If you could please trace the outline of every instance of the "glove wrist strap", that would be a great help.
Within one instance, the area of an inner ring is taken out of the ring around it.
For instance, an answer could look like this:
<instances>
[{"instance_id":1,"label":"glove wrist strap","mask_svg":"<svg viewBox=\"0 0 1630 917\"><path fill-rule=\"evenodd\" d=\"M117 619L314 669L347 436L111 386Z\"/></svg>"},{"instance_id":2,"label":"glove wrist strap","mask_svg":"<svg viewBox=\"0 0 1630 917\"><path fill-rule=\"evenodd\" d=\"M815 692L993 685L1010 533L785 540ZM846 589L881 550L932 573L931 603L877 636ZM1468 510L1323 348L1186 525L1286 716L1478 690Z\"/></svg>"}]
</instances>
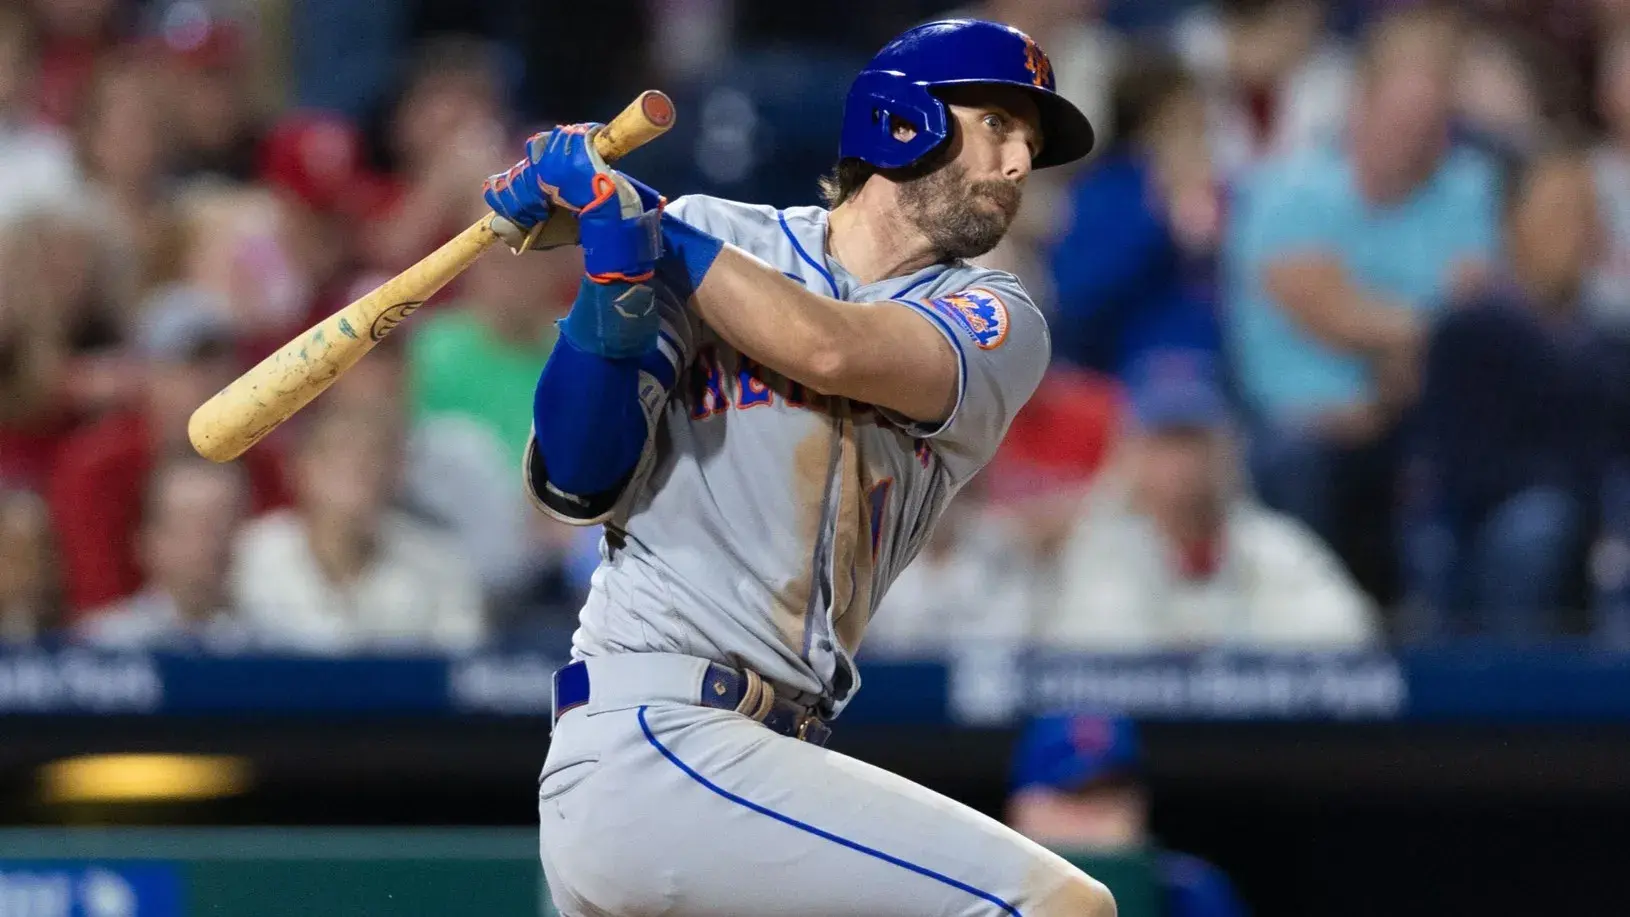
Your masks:
<instances>
[{"instance_id":1,"label":"glove wrist strap","mask_svg":"<svg viewBox=\"0 0 1630 917\"><path fill-rule=\"evenodd\" d=\"M612 359L638 357L655 346L660 320L652 286L620 281L596 282L586 277L581 283L578 295L566 317L559 322L560 331L578 350Z\"/></svg>"},{"instance_id":2,"label":"glove wrist strap","mask_svg":"<svg viewBox=\"0 0 1630 917\"><path fill-rule=\"evenodd\" d=\"M591 280L601 283L616 281L644 281L651 277L655 263L662 253L661 211L649 210L632 219L580 221L580 238L584 253L585 272Z\"/></svg>"}]
</instances>

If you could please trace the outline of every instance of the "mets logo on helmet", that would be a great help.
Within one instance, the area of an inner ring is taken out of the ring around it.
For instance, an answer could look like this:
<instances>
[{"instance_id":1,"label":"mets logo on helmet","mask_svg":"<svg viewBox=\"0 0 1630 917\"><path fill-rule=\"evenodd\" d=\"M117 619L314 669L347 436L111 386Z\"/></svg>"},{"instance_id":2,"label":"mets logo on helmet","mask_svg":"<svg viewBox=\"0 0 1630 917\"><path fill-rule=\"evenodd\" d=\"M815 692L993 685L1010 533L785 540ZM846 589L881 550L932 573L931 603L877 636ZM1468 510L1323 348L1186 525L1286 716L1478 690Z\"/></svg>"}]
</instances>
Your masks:
<instances>
[{"instance_id":1,"label":"mets logo on helmet","mask_svg":"<svg viewBox=\"0 0 1630 917\"><path fill-rule=\"evenodd\" d=\"M995 294L981 288L974 288L930 300L929 304L935 311L968 334L981 350L992 350L1003 344L1009 328L1009 316L1005 306Z\"/></svg>"},{"instance_id":2,"label":"mets logo on helmet","mask_svg":"<svg viewBox=\"0 0 1630 917\"><path fill-rule=\"evenodd\" d=\"M1052 68L1049 58L1032 37L1025 36L1026 69L1031 73L1033 84L1039 87L1050 87L1053 79Z\"/></svg>"}]
</instances>

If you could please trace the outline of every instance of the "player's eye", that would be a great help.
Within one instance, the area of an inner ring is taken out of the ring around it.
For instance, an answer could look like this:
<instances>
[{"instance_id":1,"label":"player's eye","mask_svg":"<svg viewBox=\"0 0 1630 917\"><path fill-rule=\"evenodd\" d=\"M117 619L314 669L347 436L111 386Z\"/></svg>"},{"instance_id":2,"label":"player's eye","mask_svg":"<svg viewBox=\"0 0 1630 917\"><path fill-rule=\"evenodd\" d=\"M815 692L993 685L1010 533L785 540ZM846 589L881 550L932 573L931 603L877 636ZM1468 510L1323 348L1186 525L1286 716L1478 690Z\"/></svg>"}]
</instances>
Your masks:
<instances>
[{"instance_id":1,"label":"player's eye","mask_svg":"<svg viewBox=\"0 0 1630 917\"><path fill-rule=\"evenodd\" d=\"M992 112L985 115L982 120L984 124L994 130L1001 131L1005 130L1008 121L1001 114Z\"/></svg>"}]
</instances>

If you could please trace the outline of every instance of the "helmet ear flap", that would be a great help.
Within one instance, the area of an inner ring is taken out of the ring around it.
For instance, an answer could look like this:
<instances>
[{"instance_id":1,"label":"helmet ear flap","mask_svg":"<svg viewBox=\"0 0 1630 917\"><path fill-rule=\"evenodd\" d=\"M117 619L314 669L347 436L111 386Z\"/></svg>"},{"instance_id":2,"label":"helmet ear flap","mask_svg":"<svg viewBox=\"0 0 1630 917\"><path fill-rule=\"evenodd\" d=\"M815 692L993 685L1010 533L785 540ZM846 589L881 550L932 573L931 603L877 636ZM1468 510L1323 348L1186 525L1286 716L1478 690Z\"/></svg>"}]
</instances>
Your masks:
<instances>
[{"instance_id":1,"label":"helmet ear flap","mask_svg":"<svg viewBox=\"0 0 1630 917\"><path fill-rule=\"evenodd\" d=\"M911 165L939 145L949 135L946 106L925 87L894 71L865 71L856 80L847 98L839 158L857 158L879 168L890 169ZM916 135L905 141L894 136L895 118L916 127Z\"/></svg>"}]
</instances>

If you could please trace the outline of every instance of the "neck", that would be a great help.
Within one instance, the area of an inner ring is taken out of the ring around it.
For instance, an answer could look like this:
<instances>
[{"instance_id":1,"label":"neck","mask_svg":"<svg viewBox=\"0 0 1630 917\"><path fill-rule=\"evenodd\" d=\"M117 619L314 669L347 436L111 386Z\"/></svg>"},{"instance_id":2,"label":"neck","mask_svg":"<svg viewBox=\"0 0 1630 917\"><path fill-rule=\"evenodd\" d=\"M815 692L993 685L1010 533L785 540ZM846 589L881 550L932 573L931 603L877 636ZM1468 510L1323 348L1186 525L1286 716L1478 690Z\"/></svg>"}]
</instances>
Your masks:
<instances>
[{"instance_id":1,"label":"neck","mask_svg":"<svg viewBox=\"0 0 1630 917\"><path fill-rule=\"evenodd\" d=\"M309 519L306 528L310 550L321 572L331 583L342 584L351 581L361 574L370 560L373 544L372 534L361 527L345 521Z\"/></svg>"},{"instance_id":2,"label":"neck","mask_svg":"<svg viewBox=\"0 0 1630 917\"><path fill-rule=\"evenodd\" d=\"M832 211L828 223L827 251L864 285L887 278L907 275L935 263L940 257L922 232L910 224L892 198L893 187L881 179L874 179L861 188L855 196Z\"/></svg>"},{"instance_id":3,"label":"neck","mask_svg":"<svg viewBox=\"0 0 1630 917\"><path fill-rule=\"evenodd\" d=\"M40 617L36 612L40 605L31 601L26 595L7 601L0 601L0 643L11 642L28 642L37 638L39 634L38 622Z\"/></svg>"},{"instance_id":4,"label":"neck","mask_svg":"<svg viewBox=\"0 0 1630 917\"><path fill-rule=\"evenodd\" d=\"M1157 524L1172 542L1185 548L1209 542L1219 534L1221 528L1220 514L1208 510L1157 517Z\"/></svg>"},{"instance_id":5,"label":"neck","mask_svg":"<svg viewBox=\"0 0 1630 917\"><path fill-rule=\"evenodd\" d=\"M1389 168L1376 161L1377 157L1367 156L1356 150L1352 159L1355 178L1360 192L1365 200L1376 206L1392 204L1404 200L1431 177L1441 161L1443 148L1439 147L1416 156L1398 168Z\"/></svg>"},{"instance_id":6,"label":"neck","mask_svg":"<svg viewBox=\"0 0 1630 917\"><path fill-rule=\"evenodd\" d=\"M185 453L188 444L185 422L175 422L149 414L147 435L154 455L159 458L171 457Z\"/></svg>"},{"instance_id":7,"label":"neck","mask_svg":"<svg viewBox=\"0 0 1630 917\"><path fill-rule=\"evenodd\" d=\"M1133 505L1148 517L1158 531L1177 546L1186 547L1210 541L1220 534L1223 521L1223 507L1219 501L1199 499L1172 502L1153 500L1134 492Z\"/></svg>"},{"instance_id":8,"label":"neck","mask_svg":"<svg viewBox=\"0 0 1630 917\"><path fill-rule=\"evenodd\" d=\"M144 209L152 198L150 186L142 179L131 177L108 179L106 186L111 196L123 206L136 210Z\"/></svg>"},{"instance_id":9,"label":"neck","mask_svg":"<svg viewBox=\"0 0 1630 917\"><path fill-rule=\"evenodd\" d=\"M208 620L221 606L219 591L213 584L177 584L164 589L170 598L181 620L190 623L201 623Z\"/></svg>"},{"instance_id":10,"label":"neck","mask_svg":"<svg viewBox=\"0 0 1630 917\"><path fill-rule=\"evenodd\" d=\"M1547 317L1560 317L1569 313L1578 293L1579 286L1577 282L1546 280L1534 273L1518 270L1518 283L1522 290L1539 308L1541 314Z\"/></svg>"}]
</instances>

